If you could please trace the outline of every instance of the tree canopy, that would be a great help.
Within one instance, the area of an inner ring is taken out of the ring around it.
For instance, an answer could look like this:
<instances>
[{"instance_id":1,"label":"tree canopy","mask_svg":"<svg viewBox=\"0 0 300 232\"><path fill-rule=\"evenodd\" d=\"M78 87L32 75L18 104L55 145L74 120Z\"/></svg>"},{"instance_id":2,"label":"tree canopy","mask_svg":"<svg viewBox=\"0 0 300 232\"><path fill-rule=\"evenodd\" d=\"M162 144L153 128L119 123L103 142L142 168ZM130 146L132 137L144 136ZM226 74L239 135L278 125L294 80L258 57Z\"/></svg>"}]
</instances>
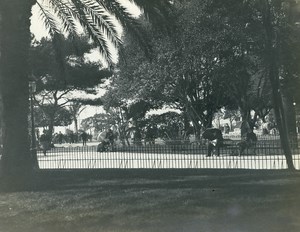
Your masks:
<instances>
[{"instance_id":1,"label":"tree canopy","mask_svg":"<svg viewBox=\"0 0 300 232\"><path fill-rule=\"evenodd\" d=\"M66 72L64 64L64 56L61 52L62 33L68 33L72 37L78 33L76 24L78 21L84 31L98 48L104 59L110 64L112 64L112 58L110 50L108 46L109 41L114 47L119 48L121 41L119 34L117 32L114 18L122 25L124 29L135 35L138 41L146 45L144 34L136 20L118 0L106 0L102 1L94 0L90 1L72 0L71 1L45 0L21 1L23 0L2 0L0 4L0 50L1 54L0 59L0 90L3 108L3 129L5 137L3 141L3 155L1 161L1 173L7 181L6 183L15 183L15 186L24 186L31 177L36 157L30 150L30 144L28 138L28 118L29 90L28 85L31 72L29 64L29 53L31 41L30 26L30 21L33 5L37 4L40 9L40 13L52 39L56 53L55 57L59 62L59 72L62 77ZM158 18L162 19L169 6L171 5L169 1L153 0L154 1L133 0L139 7L143 7L144 14L151 20L155 16L154 24ZM19 131L16 135L15 131Z\"/></svg>"},{"instance_id":2,"label":"tree canopy","mask_svg":"<svg viewBox=\"0 0 300 232\"><path fill-rule=\"evenodd\" d=\"M37 91L35 94L35 102L39 109L43 111L43 114L39 113L35 116L41 116L41 118L36 118L43 121L43 126L49 126L50 136L53 131L53 127L61 123L66 124L70 124L70 118L68 123L63 119L66 115L66 106L71 104L70 109L74 106L73 99L70 94L77 91L84 91L90 94L97 93L96 88L99 85L112 74L108 69L103 69L99 63L92 63L84 58L84 54L88 53L92 47L86 37L78 37L76 38L66 38L61 41L61 54L63 54L63 64L59 64L55 58L56 53L53 47L53 42L49 39L43 39L40 41L36 41L32 46L30 52L30 59L32 78L37 83ZM68 112L71 116L75 124L76 132L78 129L77 122L77 118L73 111ZM63 77L59 70L59 65L63 65L65 72ZM58 118L61 118L60 122L56 122ZM46 116L47 120L42 119Z\"/></svg>"}]
</instances>

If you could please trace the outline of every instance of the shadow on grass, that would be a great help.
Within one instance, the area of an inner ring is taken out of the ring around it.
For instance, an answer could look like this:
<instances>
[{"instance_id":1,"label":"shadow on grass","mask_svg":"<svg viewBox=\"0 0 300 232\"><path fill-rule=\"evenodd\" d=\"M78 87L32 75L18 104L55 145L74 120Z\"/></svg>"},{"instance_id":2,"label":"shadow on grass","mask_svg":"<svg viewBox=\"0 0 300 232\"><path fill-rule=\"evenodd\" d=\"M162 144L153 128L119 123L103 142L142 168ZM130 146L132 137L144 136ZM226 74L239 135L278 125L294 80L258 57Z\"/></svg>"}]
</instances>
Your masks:
<instances>
[{"instance_id":1,"label":"shadow on grass","mask_svg":"<svg viewBox=\"0 0 300 232\"><path fill-rule=\"evenodd\" d=\"M111 170L91 171L87 170L75 171L40 171L36 173L34 184L31 190L18 193L7 193L0 195L0 206L2 210L0 216L1 226L8 231L14 232L25 231L70 231L76 232L87 231L159 231L163 232L186 231L228 232L236 231L251 232L256 231L277 232L286 231L293 232L299 231L300 227L297 223L299 216L300 174L283 171L227 170L119 170ZM11 210L3 210L10 206Z\"/></svg>"},{"instance_id":2,"label":"shadow on grass","mask_svg":"<svg viewBox=\"0 0 300 232\"><path fill-rule=\"evenodd\" d=\"M265 181L271 182L278 181L282 178L292 180L300 178L300 171L292 172L285 170L250 170L232 169L228 170L216 169L204 169L200 170L194 169L103 169L101 170L40 170L34 173L33 177L28 185L24 188L20 189L13 184L7 183L1 183L0 188L0 192L31 191L48 191L57 190L80 189L88 188L92 189L104 187L114 189L141 188L153 189L158 188L187 188L192 186L194 188L201 188L210 184L217 186L239 185L244 183L262 183Z\"/></svg>"},{"instance_id":3,"label":"shadow on grass","mask_svg":"<svg viewBox=\"0 0 300 232\"><path fill-rule=\"evenodd\" d=\"M46 170L38 171L35 175L31 190L36 191L62 190L73 189L108 187L112 189L143 188L151 189L160 188L188 188L192 186L194 188L201 188L210 184L218 186L238 185L251 183L260 185L264 183L279 183L280 187L280 180L285 179L283 180L289 179L289 181L298 180L300 176L300 172L290 172L286 170L263 170L213 170L209 169L205 170L180 170L176 169L172 170L151 170L143 169L131 170L110 169L106 170L68 170L60 171Z\"/></svg>"}]
</instances>

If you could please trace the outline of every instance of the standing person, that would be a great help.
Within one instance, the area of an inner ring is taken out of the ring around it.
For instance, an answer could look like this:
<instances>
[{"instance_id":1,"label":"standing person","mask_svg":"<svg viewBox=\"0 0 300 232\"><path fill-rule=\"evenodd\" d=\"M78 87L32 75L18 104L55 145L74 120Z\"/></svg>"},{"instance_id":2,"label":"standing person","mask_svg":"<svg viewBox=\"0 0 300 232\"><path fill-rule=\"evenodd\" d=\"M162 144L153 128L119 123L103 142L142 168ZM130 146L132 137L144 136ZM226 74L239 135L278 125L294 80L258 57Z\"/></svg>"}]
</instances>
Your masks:
<instances>
[{"instance_id":1,"label":"standing person","mask_svg":"<svg viewBox=\"0 0 300 232\"><path fill-rule=\"evenodd\" d=\"M84 131L80 134L80 138L82 139L83 146L86 146L87 138L88 138L88 134Z\"/></svg>"},{"instance_id":2,"label":"standing person","mask_svg":"<svg viewBox=\"0 0 300 232\"><path fill-rule=\"evenodd\" d=\"M75 136L72 130L69 135L71 145L72 144L75 142Z\"/></svg>"},{"instance_id":3,"label":"standing person","mask_svg":"<svg viewBox=\"0 0 300 232\"><path fill-rule=\"evenodd\" d=\"M224 128L224 132L225 134L229 134L230 128L228 124L229 123L226 123Z\"/></svg>"},{"instance_id":4,"label":"standing person","mask_svg":"<svg viewBox=\"0 0 300 232\"><path fill-rule=\"evenodd\" d=\"M211 156L214 149L216 150L216 156L219 156L220 154L220 147L221 147L223 143L223 139L222 132L220 129L214 128L209 128L205 130L202 135L203 138L208 140L208 152L207 157L209 157Z\"/></svg>"},{"instance_id":5,"label":"standing person","mask_svg":"<svg viewBox=\"0 0 300 232\"><path fill-rule=\"evenodd\" d=\"M247 120L243 120L245 121L242 121L240 129L241 129L241 140L246 140L247 138L247 134L252 132L252 130L248 121Z\"/></svg>"},{"instance_id":6,"label":"standing person","mask_svg":"<svg viewBox=\"0 0 300 232\"><path fill-rule=\"evenodd\" d=\"M114 136L113 131L109 128L106 134L106 138L107 138L110 144L111 148L113 148L114 142Z\"/></svg>"},{"instance_id":7,"label":"standing person","mask_svg":"<svg viewBox=\"0 0 300 232\"><path fill-rule=\"evenodd\" d=\"M40 142L43 152L44 156L46 156L46 151L50 149L50 137L47 132L48 131L44 130L42 135L40 137Z\"/></svg>"},{"instance_id":8,"label":"standing person","mask_svg":"<svg viewBox=\"0 0 300 232\"><path fill-rule=\"evenodd\" d=\"M241 142L238 143L239 151L239 155L242 155L243 153L247 148L254 147L254 154L255 152L255 146L257 141L257 137L253 130L250 126L249 122L247 120L243 120L241 126Z\"/></svg>"},{"instance_id":9,"label":"standing person","mask_svg":"<svg viewBox=\"0 0 300 232\"><path fill-rule=\"evenodd\" d=\"M252 131L250 132L248 132L246 136L241 142L237 143L239 150L239 156L243 155L244 151L247 149L253 148L253 153L255 156L256 152L256 144L258 139L257 138L256 134Z\"/></svg>"},{"instance_id":10,"label":"standing person","mask_svg":"<svg viewBox=\"0 0 300 232\"><path fill-rule=\"evenodd\" d=\"M151 129L149 125L146 129L145 138L144 142L146 146L147 143L148 141L150 146L151 144Z\"/></svg>"},{"instance_id":11,"label":"standing person","mask_svg":"<svg viewBox=\"0 0 300 232\"><path fill-rule=\"evenodd\" d=\"M62 144L63 138L63 133L62 135L61 131L59 131L58 138L59 145L60 144Z\"/></svg>"}]
</instances>

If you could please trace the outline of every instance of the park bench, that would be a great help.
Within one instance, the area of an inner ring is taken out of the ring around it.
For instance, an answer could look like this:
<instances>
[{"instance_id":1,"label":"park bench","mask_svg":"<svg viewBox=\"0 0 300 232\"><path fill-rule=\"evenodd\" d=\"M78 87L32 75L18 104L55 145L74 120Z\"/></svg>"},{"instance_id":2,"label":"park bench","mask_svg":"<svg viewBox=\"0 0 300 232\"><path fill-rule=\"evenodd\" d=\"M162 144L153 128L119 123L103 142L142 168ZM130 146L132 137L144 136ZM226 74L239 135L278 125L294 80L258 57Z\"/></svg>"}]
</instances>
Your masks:
<instances>
[{"instance_id":1,"label":"park bench","mask_svg":"<svg viewBox=\"0 0 300 232\"><path fill-rule=\"evenodd\" d=\"M244 140L240 141L241 140L224 139L221 148L226 150L230 152L226 153L229 154L233 156L240 156L246 154L243 152L250 150L253 155L255 155L256 151L256 145L257 141L248 141Z\"/></svg>"}]
</instances>

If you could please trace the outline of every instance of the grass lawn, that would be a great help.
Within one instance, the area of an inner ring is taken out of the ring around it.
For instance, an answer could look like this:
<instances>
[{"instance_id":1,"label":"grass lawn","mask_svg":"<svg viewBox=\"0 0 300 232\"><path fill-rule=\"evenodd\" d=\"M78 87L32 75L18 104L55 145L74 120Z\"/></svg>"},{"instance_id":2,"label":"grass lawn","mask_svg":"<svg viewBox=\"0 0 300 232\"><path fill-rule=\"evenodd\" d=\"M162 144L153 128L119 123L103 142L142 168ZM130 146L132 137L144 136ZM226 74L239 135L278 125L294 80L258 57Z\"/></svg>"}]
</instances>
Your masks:
<instances>
[{"instance_id":1,"label":"grass lawn","mask_svg":"<svg viewBox=\"0 0 300 232\"><path fill-rule=\"evenodd\" d=\"M119 173L112 175L108 173L95 175L90 174L63 172L43 172L38 176L39 188L33 191L11 193L7 192L0 193L0 232L65 232L130 231L155 231L212 232L216 231L225 232L300 232L300 173L292 174L282 171L222 171L218 170L198 173L184 173L176 171L160 172L151 170L137 174Z\"/></svg>"}]
</instances>

